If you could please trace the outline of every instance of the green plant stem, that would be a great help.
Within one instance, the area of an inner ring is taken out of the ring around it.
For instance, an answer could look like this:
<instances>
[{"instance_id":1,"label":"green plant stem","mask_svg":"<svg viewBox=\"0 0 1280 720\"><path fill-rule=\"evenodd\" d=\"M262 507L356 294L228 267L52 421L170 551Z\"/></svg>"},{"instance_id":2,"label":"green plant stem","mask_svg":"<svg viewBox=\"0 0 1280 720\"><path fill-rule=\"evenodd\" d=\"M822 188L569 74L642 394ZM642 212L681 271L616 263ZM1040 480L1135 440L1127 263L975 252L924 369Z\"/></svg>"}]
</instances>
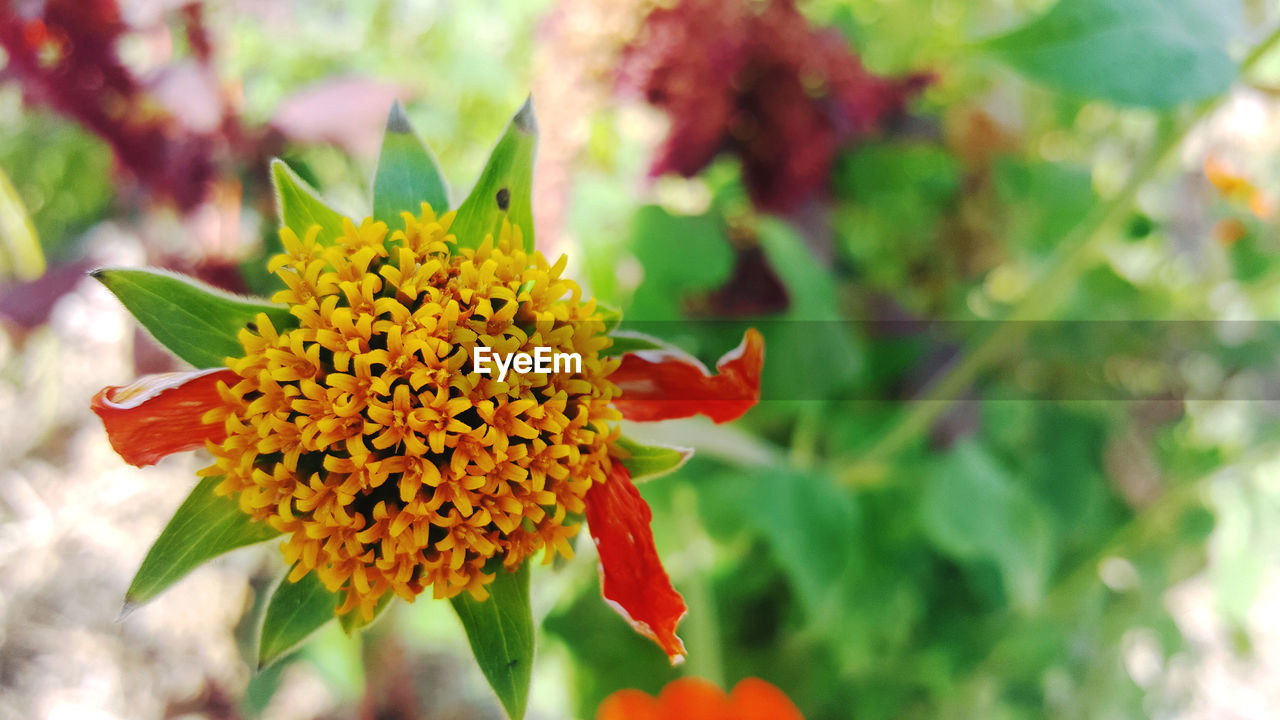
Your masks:
<instances>
[{"instance_id":1,"label":"green plant stem","mask_svg":"<svg viewBox=\"0 0 1280 720\"><path fill-rule=\"evenodd\" d=\"M709 541L702 531L697 511L697 496L694 490L686 485L676 490L673 500L676 524L689 556L690 570L682 586L688 607L688 614L683 624L685 629L684 636L687 640L688 662L688 674L708 680L723 689L725 681L719 633L719 619L709 575L711 562Z\"/></svg>"},{"instance_id":2,"label":"green plant stem","mask_svg":"<svg viewBox=\"0 0 1280 720\"><path fill-rule=\"evenodd\" d=\"M924 434L988 365L1023 340L1030 321L1043 319L1055 312L1080 273L1087 268L1108 235L1104 231L1123 216L1132 206L1140 189L1186 137L1223 99L1218 98L1198 105L1176 128L1164 128L1144 160L1133 170L1124 186L1114 195L1094 207L1058 246L1045 272L1033 286L1036 290L1029 294L988 334L974 343L948 371L932 384L920 399L913 401L906 413L861 457L839 470L838 477L843 484L854 486L876 484L885 480L894 457ZM1279 26L1248 54L1241 64L1239 77L1247 76L1262 58L1280 42Z\"/></svg>"},{"instance_id":3,"label":"green plant stem","mask_svg":"<svg viewBox=\"0 0 1280 720\"><path fill-rule=\"evenodd\" d=\"M817 448L821 435L824 410L822 403L815 401L802 403L793 429L790 445L790 463L792 467L802 469L810 468L814 463L817 453Z\"/></svg>"}]
</instances>

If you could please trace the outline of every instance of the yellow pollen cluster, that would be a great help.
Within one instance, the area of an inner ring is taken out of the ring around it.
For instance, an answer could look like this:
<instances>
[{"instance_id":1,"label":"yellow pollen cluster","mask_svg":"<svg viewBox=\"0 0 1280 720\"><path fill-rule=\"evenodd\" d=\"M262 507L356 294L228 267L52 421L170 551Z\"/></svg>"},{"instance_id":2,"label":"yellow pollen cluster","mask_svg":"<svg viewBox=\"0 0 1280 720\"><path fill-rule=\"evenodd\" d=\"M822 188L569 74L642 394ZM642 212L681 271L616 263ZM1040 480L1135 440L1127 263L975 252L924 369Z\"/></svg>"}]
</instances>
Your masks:
<instances>
[{"instance_id":1,"label":"yellow pollen cluster","mask_svg":"<svg viewBox=\"0 0 1280 720\"><path fill-rule=\"evenodd\" d=\"M342 237L322 237L318 225L301 238L286 228L281 234L286 251L269 266L288 286L272 299L287 304L299 327L275 329L264 314L239 336L246 356L228 362L241 380L220 390L226 406L206 414L205 421L225 423L226 440L209 446L216 463L201 473L225 477L217 491L236 496L243 511L289 535L282 547L294 582L312 570L332 592L346 592L340 614L358 609L367 620L389 590L409 600L430 586L435 597L451 597L465 590L483 599L491 561L513 569L539 549L567 555L588 488L606 479L617 411L609 405L616 389L607 379L618 361L598 355L610 342L593 299L583 301L577 284L561 277L564 258L551 267L540 253L523 251L520 230L505 223L496 242L488 236L478 249L458 248L449 230L452 212L437 218L425 203L420 218L404 212L404 230L367 219L358 227L347 219ZM471 371L472 350L478 343L504 355L542 347L582 356L581 372L509 373L503 380Z\"/></svg>"}]
</instances>

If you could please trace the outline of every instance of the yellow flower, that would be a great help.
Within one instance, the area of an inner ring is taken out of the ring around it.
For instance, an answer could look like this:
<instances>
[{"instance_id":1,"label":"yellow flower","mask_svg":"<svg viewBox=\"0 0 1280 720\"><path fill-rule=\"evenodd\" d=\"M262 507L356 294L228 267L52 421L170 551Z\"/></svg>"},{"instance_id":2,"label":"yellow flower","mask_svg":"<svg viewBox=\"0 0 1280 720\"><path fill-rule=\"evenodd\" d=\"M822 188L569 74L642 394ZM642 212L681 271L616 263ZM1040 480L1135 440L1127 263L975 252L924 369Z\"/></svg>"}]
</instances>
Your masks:
<instances>
[{"instance_id":1,"label":"yellow flower","mask_svg":"<svg viewBox=\"0 0 1280 720\"><path fill-rule=\"evenodd\" d=\"M654 339L631 335L620 349L608 333L621 315L602 310L563 274L565 259L549 264L522 232L532 226L530 190L536 124L527 102L499 142L471 193L455 213L394 213L401 205L448 198L429 153L413 135L400 107L393 107L374 185L375 219L356 223L324 205L279 162L272 170L281 203L283 252L268 265L284 286L270 302L225 296L177 276L145 270L109 269L96 272L160 341L200 370L142 377L127 387L106 387L91 400L116 451L129 463L146 466L176 452L206 447L215 460L187 502L240 523L238 533L209 542L190 534L161 535L156 548L188 543L206 557L280 533L293 582L311 576L303 595L331 592L349 628L371 618L394 594L411 601L429 589L436 598L454 598L464 591L483 601L491 588L509 605L529 602L488 583L509 576L540 549L546 561L572 552L569 542L585 518L599 558L602 595L675 663L686 654L676 629L687 608L661 564L650 529L651 512L632 480L677 467L692 451L640 446L618 436L613 420L654 421L702 414L719 423L740 417L759 401L764 339L754 328L711 371L694 358ZM191 568L184 563L151 563L144 575L159 589ZM512 655L486 655L486 674L510 671ZM520 364L545 355L572 359L565 368ZM487 353L499 367L497 375L484 373Z\"/></svg>"},{"instance_id":2,"label":"yellow flower","mask_svg":"<svg viewBox=\"0 0 1280 720\"><path fill-rule=\"evenodd\" d=\"M403 213L404 228L391 230L382 222L346 223L341 237L321 239L318 225L301 238L285 227L281 233L285 249L268 267L288 286L271 299L287 305L300 326L279 332L264 314L239 336L245 355L227 363L239 380L218 386L224 403L205 413L204 421L225 424L226 439L207 443L216 461L201 474L224 477L217 492L236 496L243 511L289 535L282 548L294 580L314 571L329 590L346 593L339 613L359 609L367 620L388 591L410 600L429 587L436 598L452 597L465 590L483 599L492 559L512 569L544 547L546 561L573 554L568 539L578 531L586 492L609 475L615 388L608 378L620 361L599 355L611 343L594 300L583 300L578 284L561 277L565 259L551 266L539 252L524 252L520 229L505 223L496 242L490 237L477 249L459 248L448 233L452 212L437 218L425 202L419 217ZM581 373L508 373L504 379L460 371L477 345L505 354L545 348L582 357Z\"/></svg>"}]
</instances>

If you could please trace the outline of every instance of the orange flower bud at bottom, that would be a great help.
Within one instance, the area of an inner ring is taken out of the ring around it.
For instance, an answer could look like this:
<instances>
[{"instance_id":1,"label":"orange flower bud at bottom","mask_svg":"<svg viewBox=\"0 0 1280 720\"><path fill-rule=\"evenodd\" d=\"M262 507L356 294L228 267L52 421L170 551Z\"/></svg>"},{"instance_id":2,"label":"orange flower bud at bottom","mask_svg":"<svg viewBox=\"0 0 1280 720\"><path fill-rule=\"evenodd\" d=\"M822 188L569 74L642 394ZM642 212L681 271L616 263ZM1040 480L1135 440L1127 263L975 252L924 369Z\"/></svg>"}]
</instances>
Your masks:
<instances>
[{"instance_id":1,"label":"orange flower bud at bottom","mask_svg":"<svg viewBox=\"0 0 1280 720\"><path fill-rule=\"evenodd\" d=\"M637 690L621 690L606 698L598 709L597 720L803 720L803 716L791 701L777 688L765 681L754 678L743 679L728 696L711 682L697 678L681 678L667 685L657 699Z\"/></svg>"}]
</instances>

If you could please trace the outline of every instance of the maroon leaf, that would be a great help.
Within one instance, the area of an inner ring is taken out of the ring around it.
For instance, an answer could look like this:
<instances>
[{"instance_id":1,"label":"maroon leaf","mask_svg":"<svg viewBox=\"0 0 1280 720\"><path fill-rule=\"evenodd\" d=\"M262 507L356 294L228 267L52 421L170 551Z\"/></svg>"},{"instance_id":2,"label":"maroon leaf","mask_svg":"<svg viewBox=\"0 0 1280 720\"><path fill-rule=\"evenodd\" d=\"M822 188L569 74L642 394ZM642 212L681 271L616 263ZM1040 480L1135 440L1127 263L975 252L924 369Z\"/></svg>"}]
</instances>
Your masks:
<instances>
[{"instance_id":1,"label":"maroon leaf","mask_svg":"<svg viewBox=\"0 0 1280 720\"><path fill-rule=\"evenodd\" d=\"M754 202L763 209L788 212L825 189L834 155L841 146L872 134L905 109L906 102L929 80L924 75L898 79L879 78L866 71L840 35L813 29L791 0L770 0L764 4L746 0L685 0L649 14L639 41L626 48L619 72L620 86L636 90L671 117L671 129L649 172L654 176L672 172L691 178L722 151L739 156L745 181Z\"/></svg>"}]
</instances>

